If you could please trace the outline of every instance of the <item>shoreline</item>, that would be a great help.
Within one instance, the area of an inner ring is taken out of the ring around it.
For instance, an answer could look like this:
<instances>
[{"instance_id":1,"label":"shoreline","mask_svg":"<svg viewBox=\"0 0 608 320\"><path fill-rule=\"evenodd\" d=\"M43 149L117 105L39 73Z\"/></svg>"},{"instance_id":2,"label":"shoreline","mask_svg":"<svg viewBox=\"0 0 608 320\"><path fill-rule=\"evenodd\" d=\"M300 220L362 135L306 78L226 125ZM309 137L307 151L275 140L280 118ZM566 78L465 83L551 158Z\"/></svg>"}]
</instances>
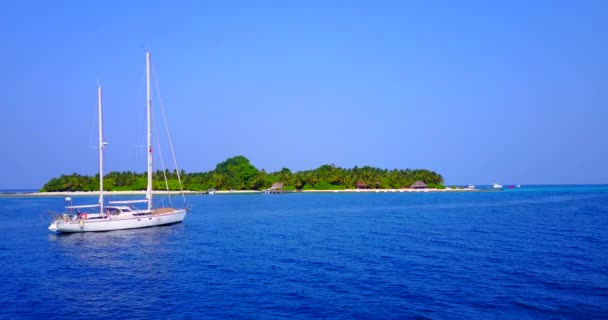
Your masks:
<instances>
[{"instance_id":1,"label":"shoreline","mask_svg":"<svg viewBox=\"0 0 608 320\"><path fill-rule=\"evenodd\" d=\"M426 188L418 189L404 188L399 189L354 189L332 190L304 190L301 192L308 193L330 192L339 193L388 193L386 192L395 193L401 193L405 192L409 193L414 192L414 193L425 192L461 192L482 191L482 189L469 189L465 188L459 189L453 189L449 188L441 189L432 189Z\"/></svg>"},{"instance_id":2,"label":"shoreline","mask_svg":"<svg viewBox=\"0 0 608 320\"><path fill-rule=\"evenodd\" d=\"M75 191L73 192L36 192L14 193L0 193L0 197L63 197L94 196L98 196L100 191ZM105 196L117 196L140 195L145 195L147 191L104 191L103 194ZM203 194L203 192L195 191L184 191L185 195L198 194ZM153 195L165 195L169 192L165 191L153 191ZM182 193L178 191L170 191L169 194L174 195L178 195Z\"/></svg>"},{"instance_id":3,"label":"shoreline","mask_svg":"<svg viewBox=\"0 0 608 320\"><path fill-rule=\"evenodd\" d=\"M280 193L407 193L446 192L454 192L495 191L484 189L452 189L448 188L444 189L405 189L353 189L331 190L313 190L291 191L284 191ZM99 191L77 191L75 192L36 192L14 193L0 193L0 197L8 198L9 197L65 197L94 196L99 195ZM145 195L147 191L104 191L103 196L120 196ZM264 191L254 190L217 190L216 195L244 194L264 194ZM176 191L153 191L154 195L178 195L182 192ZM184 191L184 195L207 195L207 191Z\"/></svg>"}]
</instances>

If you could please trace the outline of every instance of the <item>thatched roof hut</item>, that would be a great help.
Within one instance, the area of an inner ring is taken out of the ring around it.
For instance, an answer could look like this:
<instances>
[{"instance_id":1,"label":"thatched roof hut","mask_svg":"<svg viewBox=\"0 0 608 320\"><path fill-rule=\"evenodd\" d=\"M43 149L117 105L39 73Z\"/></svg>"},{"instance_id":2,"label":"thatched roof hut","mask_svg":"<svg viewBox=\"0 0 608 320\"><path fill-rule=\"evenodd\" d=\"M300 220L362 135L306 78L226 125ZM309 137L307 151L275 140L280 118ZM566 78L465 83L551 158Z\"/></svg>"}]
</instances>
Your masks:
<instances>
[{"instance_id":1,"label":"thatched roof hut","mask_svg":"<svg viewBox=\"0 0 608 320\"><path fill-rule=\"evenodd\" d=\"M356 188L359 189L367 189L368 187L368 185L363 181L358 181L356 185Z\"/></svg>"},{"instance_id":2,"label":"thatched roof hut","mask_svg":"<svg viewBox=\"0 0 608 320\"><path fill-rule=\"evenodd\" d=\"M421 181L416 181L415 183L411 185L411 188L414 189L419 189L428 188L427 184Z\"/></svg>"},{"instance_id":3,"label":"thatched roof hut","mask_svg":"<svg viewBox=\"0 0 608 320\"><path fill-rule=\"evenodd\" d=\"M284 186L284 183L280 182L277 182L273 184L270 189L272 190L270 191L282 190Z\"/></svg>"}]
</instances>

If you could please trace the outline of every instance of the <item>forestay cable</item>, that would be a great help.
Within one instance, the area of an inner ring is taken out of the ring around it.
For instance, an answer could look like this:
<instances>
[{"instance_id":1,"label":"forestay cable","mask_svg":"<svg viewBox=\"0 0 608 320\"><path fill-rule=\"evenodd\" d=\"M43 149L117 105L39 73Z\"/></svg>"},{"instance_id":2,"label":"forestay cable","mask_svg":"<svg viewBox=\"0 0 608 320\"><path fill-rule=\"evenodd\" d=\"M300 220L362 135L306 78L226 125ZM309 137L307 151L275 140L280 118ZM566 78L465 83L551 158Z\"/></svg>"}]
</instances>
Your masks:
<instances>
[{"instance_id":1,"label":"forestay cable","mask_svg":"<svg viewBox=\"0 0 608 320\"><path fill-rule=\"evenodd\" d=\"M156 73L154 67L152 67L152 72L157 93L159 101L159 104L163 118L166 131L174 163L176 169L176 173L180 189L185 206L187 204L186 199L182 184L181 177L177 162L171 137L166 118L164 110L164 106L160 92L157 79L155 75Z\"/></svg>"}]
</instances>

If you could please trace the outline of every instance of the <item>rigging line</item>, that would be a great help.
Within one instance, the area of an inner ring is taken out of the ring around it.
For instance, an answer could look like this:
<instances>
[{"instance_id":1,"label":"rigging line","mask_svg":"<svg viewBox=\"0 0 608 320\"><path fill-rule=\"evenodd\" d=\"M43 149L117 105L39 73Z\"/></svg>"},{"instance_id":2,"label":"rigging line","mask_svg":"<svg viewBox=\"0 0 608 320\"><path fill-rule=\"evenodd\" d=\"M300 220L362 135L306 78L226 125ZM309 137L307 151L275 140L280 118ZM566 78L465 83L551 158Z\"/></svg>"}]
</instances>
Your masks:
<instances>
[{"instance_id":1,"label":"rigging line","mask_svg":"<svg viewBox=\"0 0 608 320\"><path fill-rule=\"evenodd\" d=\"M159 101L159 105L162 114L167 135L175 167L179 185L183 200L185 205L187 205L185 194L184 192L180 174L176 158L172 141L167 122L164 110L164 107L158 84L158 81L155 75L156 73L153 65L152 67L152 76L154 80L155 85Z\"/></svg>"},{"instance_id":2,"label":"rigging line","mask_svg":"<svg viewBox=\"0 0 608 320\"><path fill-rule=\"evenodd\" d=\"M172 201L169 189L167 176L166 173L166 168L164 162L164 160L162 154L162 148L161 150L159 139L156 139L156 142L158 150L160 160L163 171L163 174L165 182L167 193L167 195L169 199L170 206L172 207ZM156 128L155 123L153 120L153 125L155 133L157 133L157 129ZM161 198L161 203L163 203L162 200Z\"/></svg>"}]
</instances>

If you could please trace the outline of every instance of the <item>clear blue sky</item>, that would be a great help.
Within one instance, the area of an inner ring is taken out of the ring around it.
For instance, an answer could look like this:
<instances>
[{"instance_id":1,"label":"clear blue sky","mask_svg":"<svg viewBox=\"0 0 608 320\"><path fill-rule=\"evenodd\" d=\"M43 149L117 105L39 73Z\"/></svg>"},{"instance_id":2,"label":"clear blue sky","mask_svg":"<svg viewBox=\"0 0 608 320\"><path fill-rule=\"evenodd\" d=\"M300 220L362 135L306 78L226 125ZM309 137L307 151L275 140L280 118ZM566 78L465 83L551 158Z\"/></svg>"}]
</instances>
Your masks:
<instances>
[{"instance_id":1,"label":"clear blue sky","mask_svg":"<svg viewBox=\"0 0 608 320\"><path fill-rule=\"evenodd\" d=\"M448 184L533 183L608 183L608 1L146 1L5 1L0 4L0 169L0 188L38 188L49 179L64 173L94 174L97 170L96 141L96 83L103 84L108 170L145 171L145 135L145 48L151 51L180 166L190 172L207 171L230 156L246 155L256 167L272 171L287 167L295 171L332 163L344 167L370 165L383 168L426 168L442 173Z\"/></svg>"}]
</instances>

